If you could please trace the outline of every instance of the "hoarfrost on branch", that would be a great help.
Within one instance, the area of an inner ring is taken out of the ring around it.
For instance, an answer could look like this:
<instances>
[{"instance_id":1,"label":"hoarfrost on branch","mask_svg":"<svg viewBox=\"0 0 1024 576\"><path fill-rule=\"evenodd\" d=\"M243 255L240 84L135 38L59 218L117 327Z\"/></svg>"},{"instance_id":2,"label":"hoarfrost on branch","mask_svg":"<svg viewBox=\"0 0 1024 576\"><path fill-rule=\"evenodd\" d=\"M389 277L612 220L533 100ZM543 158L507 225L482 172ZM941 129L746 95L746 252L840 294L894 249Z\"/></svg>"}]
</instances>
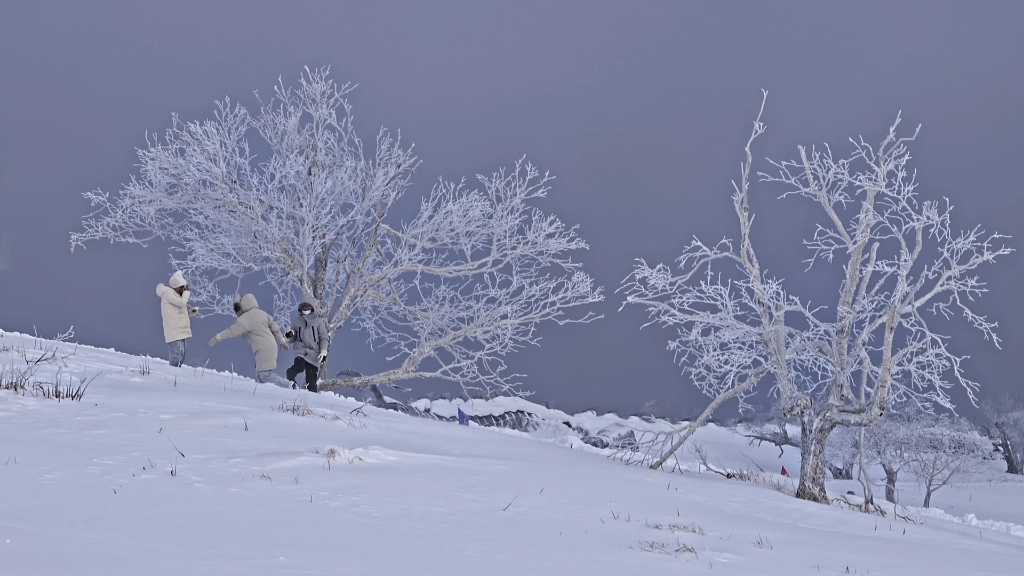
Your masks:
<instances>
[{"instance_id":1,"label":"hoarfrost on branch","mask_svg":"<svg viewBox=\"0 0 1024 576\"><path fill-rule=\"evenodd\" d=\"M687 379L714 400L702 416L677 433L678 439L652 465L658 468L724 402L735 397L742 402L760 381L768 381L781 401L784 417L800 419L802 464L798 497L825 503L825 444L835 426L867 427L881 417L893 402L909 401L952 408L951 387L960 386L973 401L978 385L966 377L962 367L964 357L949 349L947 337L932 328L933 322L959 316L998 346L996 323L972 310L973 301L987 290L976 270L1011 252L1000 233L990 234L978 227L959 232L952 227L950 202L922 199L914 173L909 169L910 147L918 131L901 136L899 115L877 147L862 139L851 139L851 153L841 158L829 148L799 147L796 161L772 162L774 174L759 173L760 181L784 188L783 197L793 196L812 201L822 212L815 234L804 243L811 252L806 265L837 265L843 272L832 307L813 307L791 291L799 286L768 275L762 268L751 237L754 216L750 202L752 145L765 129L759 113L746 146L739 182L734 183L733 203L739 223L739 239L707 243L694 238L673 267L639 260L620 290L625 293L625 303L645 307L652 323L672 329L674 336L668 344Z\"/></svg>"},{"instance_id":2,"label":"hoarfrost on branch","mask_svg":"<svg viewBox=\"0 0 1024 576\"><path fill-rule=\"evenodd\" d=\"M378 374L323 382L322 388L387 384L412 378L442 378L485 393L517 392L519 375L508 373L505 356L539 340L535 329L540 322L587 322L596 316L572 310L602 300L601 290L570 255L588 247L573 228L532 205L548 191L552 178L521 158L512 169L477 177L479 187L441 181L419 202L419 211L406 221L399 218L416 205L399 206L420 161L399 136L381 129L370 152L353 129L352 107L346 99L353 86L336 84L325 69L307 70L295 88L277 84L273 98L254 115L228 98L218 103L212 120L185 122L175 116L163 137L147 136L147 147L139 150L139 172L114 196L98 190L84 194L95 210L83 220L84 230L72 234L72 249L94 239L145 245L158 239L172 244L172 264L183 271L192 284L193 300L216 312L229 313L246 277L256 275L275 289L275 316L285 320L300 300L310 301L322 314L330 334L352 325L365 329L373 346L389 349L393 367Z\"/></svg>"}]
</instances>

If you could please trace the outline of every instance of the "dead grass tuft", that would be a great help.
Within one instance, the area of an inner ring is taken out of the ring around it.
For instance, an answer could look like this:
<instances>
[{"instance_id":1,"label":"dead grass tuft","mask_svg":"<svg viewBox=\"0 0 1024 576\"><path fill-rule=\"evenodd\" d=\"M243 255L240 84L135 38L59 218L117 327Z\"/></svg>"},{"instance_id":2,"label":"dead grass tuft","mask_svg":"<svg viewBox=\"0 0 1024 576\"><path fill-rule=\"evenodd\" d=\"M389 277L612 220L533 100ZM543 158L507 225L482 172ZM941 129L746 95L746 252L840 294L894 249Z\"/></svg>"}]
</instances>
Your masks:
<instances>
[{"instance_id":1,"label":"dead grass tuft","mask_svg":"<svg viewBox=\"0 0 1024 576\"><path fill-rule=\"evenodd\" d=\"M765 549L772 550L773 546L767 536L762 536L758 533L758 539L753 542L754 546L760 549Z\"/></svg>"},{"instance_id":2,"label":"dead grass tuft","mask_svg":"<svg viewBox=\"0 0 1024 576\"><path fill-rule=\"evenodd\" d=\"M297 399L290 404L283 401L276 409L281 412L288 413L303 417L311 417L316 415L315 411L310 408L306 403L299 403Z\"/></svg>"},{"instance_id":3,"label":"dead grass tuft","mask_svg":"<svg viewBox=\"0 0 1024 576\"><path fill-rule=\"evenodd\" d=\"M331 470L331 461L339 460L347 462L349 464L364 461L364 459L357 455L352 454L344 448L338 449L334 447L329 447L325 454L327 460L324 465L324 468Z\"/></svg>"},{"instance_id":4,"label":"dead grass tuft","mask_svg":"<svg viewBox=\"0 0 1024 576\"><path fill-rule=\"evenodd\" d=\"M692 554L699 558L697 554L696 549L682 542L677 538L674 544L651 541L640 541L639 546L640 550L645 552L675 556L684 553Z\"/></svg>"},{"instance_id":5,"label":"dead grass tuft","mask_svg":"<svg viewBox=\"0 0 1024 576\"><path fill-rule=\"evenodd\" d=\"M710 464L706 450L698 444L693 446L691 450L698 462L698 468L709 471L729 479L733 479L766 487L789 496L795 496L795 489L790 481L783 478L770 475L762 471L754 471L749 469L741 470L726 469L719 465Z\"/></svg>"},{"instance_id":6,"label":"dead grass tuft","mask_svg":"<svg viewBox=\"0 0 1024 576\"><path fill-rule=\"evenodd\" d=\"M148 359L144 359L137 368L126 368L127 371L133 372L145 376L151 375L151 367Z\"/></svg>"},{"instance_id":7,"label":"dead grass tuft","mask_svg":"<svg viewBox=\"0 0 1024 576\"><path fill-rule=\"evenodd\" d=\"M646 526L653 529L660 530L666 530L675 533L683 532L702 536L706 536L706 532L694 522L687 525L676 523L663 524L657 523L655 524L647 523Z\"/></svg>"},{"instance_id":8,"label":"dead grass tuft","mask_svg":"<svg viewBox=\"0 0 1024 576\"><path fill-rule=\"evenodd\" d=\"M65 383L62 372L59 368L52 381L47 382L35 379L35 375L38 364L31 364L24 367L17 367L5 366L0 369L0 390L9 391L21 395L31 394L31 396L55 400L59 402L65 400L81 401L89 385L96 376L88 380L83 377L74 378L69 376Z\"/></svg>"}]
</instances>

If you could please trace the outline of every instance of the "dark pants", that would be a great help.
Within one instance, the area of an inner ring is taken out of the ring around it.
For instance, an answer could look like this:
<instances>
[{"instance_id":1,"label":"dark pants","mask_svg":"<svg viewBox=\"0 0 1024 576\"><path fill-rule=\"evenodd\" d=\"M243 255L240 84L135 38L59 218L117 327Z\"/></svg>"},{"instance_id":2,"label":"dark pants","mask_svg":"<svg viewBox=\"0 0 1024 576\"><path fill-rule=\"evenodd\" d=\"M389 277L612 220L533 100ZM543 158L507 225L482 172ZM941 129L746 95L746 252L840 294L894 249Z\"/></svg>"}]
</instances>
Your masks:
<instances>
[{"instance_id":1,"label":"dark pants","mask_svg":"<svg viewBox=\"0 0 1024 576\"><path fill-rule=\"evenodd\" d=\"M316 391L316 384L318 376L318 366L310 363L302 357L296 357L292 366L286 370L286 377L294 384L297 376L301 372L305 371L305 381L307 390Z\"/></svg>"}]
</instances>

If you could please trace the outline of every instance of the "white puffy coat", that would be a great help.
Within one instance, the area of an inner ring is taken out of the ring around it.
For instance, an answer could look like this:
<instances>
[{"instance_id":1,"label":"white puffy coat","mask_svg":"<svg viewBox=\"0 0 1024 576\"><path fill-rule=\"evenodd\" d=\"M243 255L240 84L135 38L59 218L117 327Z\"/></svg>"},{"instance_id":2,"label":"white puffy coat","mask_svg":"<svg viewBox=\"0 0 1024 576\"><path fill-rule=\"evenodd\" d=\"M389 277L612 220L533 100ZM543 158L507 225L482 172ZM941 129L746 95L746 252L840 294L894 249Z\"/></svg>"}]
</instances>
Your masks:
<instances>
[{"instance_id":1,"label":"white puffy coat","mask_svg":"<svg viewBox=\"0 0 1024 576\"><path fill-rule=\"evenodd\" d=\"M185 290L180 297L175 290L164 284L159 284L156 288L156 294L161 298L161 310L165 340L167 343L192 337L190 326L190 316L195 314L195 309L189 309L188 304L190 292Z\"/></svg>"}]
</instances>

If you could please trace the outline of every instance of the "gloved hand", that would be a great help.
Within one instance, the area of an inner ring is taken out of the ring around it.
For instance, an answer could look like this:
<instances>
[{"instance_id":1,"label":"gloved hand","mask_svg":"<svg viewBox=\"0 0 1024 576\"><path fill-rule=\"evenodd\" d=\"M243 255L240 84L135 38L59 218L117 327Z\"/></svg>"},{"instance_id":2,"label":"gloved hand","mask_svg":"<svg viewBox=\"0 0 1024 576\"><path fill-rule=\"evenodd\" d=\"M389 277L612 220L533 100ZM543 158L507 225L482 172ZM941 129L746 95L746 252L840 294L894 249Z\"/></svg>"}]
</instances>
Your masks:
<instances>
[{"instance_id":1,"label":"gloved hand","mask_svg":"<svg viewBox=\"0 0 1024 576\"><path fill-rule=\"evenodd\" d=\"M321 350L318 356L318 361L320 365L324 364L328 355L328 351L326 350Z\"/></svg>"},{"instance_id":2,"label":"gloved hand","mask_svg":"<svg viewBox=\"0 0 1024 576\"><path fill-rule=\"evenodd\" d=\"M289 348L288 343L286 342L281 342L280 345L280 349L283 350L288 350Z\"/></svg>"},{"instance_id":3,"label":"gloved hand","mask_svg":"<svg viewBox=\"0 0 1024 576\"><path fill-rule=\"evenodd\" d=\"M289 329L284 334L285 338L289 340L293 340L295 337L295 333L294 331Z\"/></svg>"},{"instance_id":4,"label":"gloved hand","mask_svg":"<svg viewBox=\"0 0 1024 576\"><path fill-rule=\"evenodd\" d=\"M220 340L218 336L214 336L207 344L211 347L218 343Z\"/></svg>"},{"instance_id":5,"label":"gloved hand","mask_svg":"<svg viewBox=\"0 0 1024 576\"><path fill-rule=\"evenodd\" d=\"M198 308L191 308L188 313L190 317L193 317L197 315L198 313Z\"/></svg>"}]
</instances>

